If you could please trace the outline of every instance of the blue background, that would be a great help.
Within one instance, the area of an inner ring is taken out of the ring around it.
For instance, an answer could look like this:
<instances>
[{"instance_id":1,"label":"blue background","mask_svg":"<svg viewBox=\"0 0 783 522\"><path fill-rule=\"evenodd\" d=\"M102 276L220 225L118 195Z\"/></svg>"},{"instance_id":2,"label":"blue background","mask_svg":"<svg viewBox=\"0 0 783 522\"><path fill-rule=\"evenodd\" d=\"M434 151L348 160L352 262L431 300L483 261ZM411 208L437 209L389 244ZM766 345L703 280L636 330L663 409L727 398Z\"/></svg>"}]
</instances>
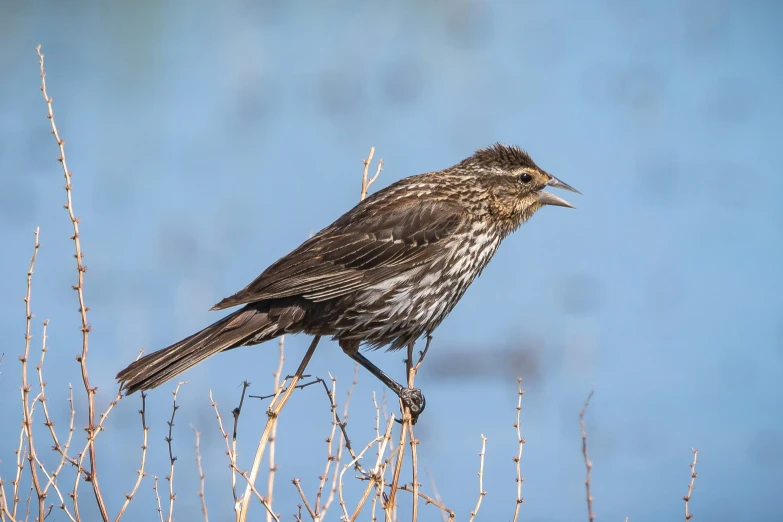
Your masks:
<instances>
[{"instance_id":1,"label":"blue background","mask_svg":"<svg viewBox=\"0 0 783 522\"><path fill-rule=\"evenodd\" d=\"M0 272L0 352L0 470L9 492L20 425L18 354L23 350L25 277L36 225L41 227L41 249L33 282L34 356L38 356L41 320L51 318L46 372L48 400L62 434L67 424L67 385L77 390L77 429L86 424L76 356L80 345L70 224L64 209L63 179L40 92L35 45L44 44L49 89L71 170L87 271L85 292L91 326L90 374L103 411L117 389L112 377L139 353L165 347L221 316L208 308L357 203L363 159L372 145L385 168L373 190L409 175L446 168L495 140L520 145L543 167L585 194L566 196L578 209L546 208L506 241L488 268L438 330L418 381L429 405L417 428L421 456L446 504L466 520L476 501L480 434L488 436L481 520L511 520L516 494L514 479L516 376L524 377L524 521L567 521L586 517L578 413L589 390L597 388L587 416L596 512L600 520L655 521L682 517L692 446L701 450L692 508L698 520L783 519L783 392L782 174L780 158L783 75L780 3L760 0L492 2L475 0L412 2L235 2L31 3L6 0L0 3ZM252 381L251 393L270 393L277 354L275 342L219 355L185 374L175 429L177 519L200 518L191 424L202 432L207 502L214 520L232 520L229 469L207 394L211 388L227 419L238 400L243 378ZM295 393L280 423L275 508L289 521L300 498L288 480L298 476L312 501L325 458L330 415L325 394L313 388ZM119 402L99 440L105 497L114 515L134 482L141 441L137 395ZM165 437L174 382L149 394L149 475L169 473ZM373 438L375 380L362 370L352 403L348 429L356 445ZM342 394L351 382L354 366L333 342L324 342L310 365L311 374L336 376ZM248 401L240 421L240 467L249 468L267 404ZM157 518L150 476L123 520ZM287 337L287 372L293 372L310 339ZM401 354L372 353L372 360L402 380ZM53 460L44 426L37 424L38 449ZM439 520L436 509L422 505L422 520ZM83 506L91 505L88 483L80 487ZM340 518L336 503L327 518ZM408 516L406 493L400 519Z\"/></svg>"}]
</instances>

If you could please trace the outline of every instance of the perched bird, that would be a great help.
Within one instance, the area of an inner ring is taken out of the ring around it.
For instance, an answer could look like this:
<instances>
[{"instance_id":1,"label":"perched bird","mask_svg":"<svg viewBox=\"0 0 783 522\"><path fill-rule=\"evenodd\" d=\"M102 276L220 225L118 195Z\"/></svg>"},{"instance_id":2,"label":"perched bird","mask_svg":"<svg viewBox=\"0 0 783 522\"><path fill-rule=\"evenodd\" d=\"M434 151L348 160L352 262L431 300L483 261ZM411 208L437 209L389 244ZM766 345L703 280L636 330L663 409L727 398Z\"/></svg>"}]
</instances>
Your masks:
<instances>
[{"instance_id":1,"label":"perched bird","mask_svg":"<svg viewBox=\"0 0 783 522\"><path fill-rule=\"evenodd\" d=\"M218 352L265 342L283 334L303 332L317 337L330 335L346 353L390 387L416 415L425 407L420 390L405 388L390 378L359 352L360 345L397 350L432 332L451 311L475 278L482 272L502 241L546 204L574 208L565 200L542 190L549 186L579 192L537 166L528 154L518 147L495 144L444 170L407 177L371 195L335 221L269 267L242 290L214 305L213 311L242 305L239 309L180 342L140 358L116 375L127 394L157 387Z\"/></svg>"}]
</instances>

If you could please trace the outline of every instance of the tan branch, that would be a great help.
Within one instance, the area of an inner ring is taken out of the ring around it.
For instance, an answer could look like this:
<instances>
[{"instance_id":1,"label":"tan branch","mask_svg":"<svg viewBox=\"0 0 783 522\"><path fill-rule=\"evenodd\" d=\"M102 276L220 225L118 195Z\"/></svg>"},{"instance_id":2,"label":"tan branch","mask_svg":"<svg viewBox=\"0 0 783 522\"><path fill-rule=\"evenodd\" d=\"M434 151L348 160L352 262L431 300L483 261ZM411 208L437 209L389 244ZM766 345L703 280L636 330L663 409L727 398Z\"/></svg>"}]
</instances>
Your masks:
<instances>
[{"instance_id":1,"label":"tan branch","mask_svg":"<svg viewBox=\"0 0 783 522\"><path fill-rule=\"evenodd\" d=\"M516 473L517 495L514 513L513 522L517 522L521 505L525 501L522 497L522 484L524 480L521 475L521 463L523 452L523 447L526 441L521 434L521 420L522 400L524 393L522 386L522 377L518 378L518 399L516 409L516 420L514 427L516 430L518 441L518 452L514 459L516 466Z\"/></svg>"},{"instance_id":2,"label":"tan branch","mask_svg":"<svg viewBox=\"0 0 783 522\"><path fill-rule=\"evenodd\" d=\"M592 390L588 396L579 414L582 442L582 451L586 468L586 477L585 481L588 516L589 521L592 522L595 517L592 507L593 498L591 492L591 477L592 463L588 457L587 448L587 435L584 418L585 413L595 390Z\"/></svg>"},{"instance_id":3,"label":"tan branch","mask_svg":"<svg viewBox=\"0 0 783 522\"><path fill-rule=\"evenodd\" d=\"M242 474L247 481L247 487L236 512L236 522L246 522L251 490L256 490L254 485L269 438L280 414L301 379L308 364L320 340L320 336L315 336L297 370L285 389L281 387L272 401L267 411L268 419L258 444L249 476Z\"/></svg>"},{"instance_id":4,"label":"tan branch","mask_svg":"<svg viewBox=\"0 0 783 522\"><path fill-rule=\"evenodd\" d=\"M125 496L125 500L114 522L120 522L125 511L136 494L139 488L143 478L147 475L145 471L146 458L148 446L148 434L149 428L146 424L146 393L141 391L141 408L138 413L140 414L143 434L143 440L141 448L141 460L140 467L137 471L137 478L131 492Z\"/></svg>"},{"instance_id":5,"label":"tan branch","mask_svg":"<svg viewBox=\"0 0 783 522\"><path fill-rule=\"evenodd\" d=\"M479 494L476 505L473 511L471 511L471 516L469 520L471 522L473 522L480 508L483 499L486 494L483 488L483 478L485 450L487 438L483 434L481 435L482 441L482 448L479 454L480 458L480 467L478 472L479 480Z\"/></svg>"},{"instance_id":6,"label":"tan branch","mask_svg":"<svg viewBox=\"0 0 783 522\"><path fill-rule=\"evenodd\" d=\"M96 432L99 428L95 426L95 411L94 396L96 392L96 388L91 387L87 369L88 346L90 328L87 317L88 308L86 307L83 293L84 277L87 268L83 263L83 255L80 240L79 218L74 213L71 178L73 174L68 170L64 146L65 142L60 136L54 118L52 103L52 98L48 96L46 85L46 76L44 66L44 56L39 45L36 49L39 59L41 82L41 90L47 106L47 117L50 121L53 134L59 149L60 155L58 159L62 166L65 180L66 202L65 206L74 231L71 237L74 243L77 274L77 284L72 287L77 293L81 320L82 346L81 353L77 359L80 364L83 383L87 395L88 415L88 424L87 428L89 444L88 449L89 453L90 471L88 479L92 486L96 501L103 522L109 522L109 517L98 482L96 452L93 444ZM81 471L79 467L77 474Z\"/></svg>"},{"instance_id":7,"label":"tan branch","mask_svg":"<svg viewBox=\"0 0 783 522\"><path fill-rule=\"evenodd\" d=\"M28 381L27 363L29 358L31 336L31 324L33 316L31 309L31 299L32 277L39 248L39 228L35 229L34 235L35 239L34 248L27 274L27 292L24 299L26 314L26 328L24 353L20 360L22 368L22 390L23 424L28 443L27 455L33 487L35 490L38 503L38 521L43 522L45 515L45 504L46 494L40 482L36 465L37 458L33 435L33 426L29 395L31 387Z\"/></svg>"},{"instance_id":8,"label":"tan branch","mask_svg":"<svg viewBox=\"0 0 783 522\"><path fill-rule=\"evenodd\" d=\"M694 514L689 511L689 502L691 498L694 487L695 480L698 475L695 470L696 465L698 461L698 450L692 448L693 457L693 461L690 465L691 473L691 478L690 482L688 486L688 490L687 495L684 496L683 499L685 503L685 520L686 522L693 518Z\"/></svg>"},{"instance_id":9,"label":"tan branch","mask_svg":"<svg viewBox=\"0 0 783 522\"><path fill-rule=\"evenodd\" d=\"M195 427L191 425L195 435L195 459L197 464L197 468L199 476L200 486L198 493L201 505L202 513L204 518L204 522L208 522L208 511L205 499L205 474L202 468L202 462L200 450L200 432Z\"/></svg>"},{"instance_id":10,"label":"tan branch","mask_svg":"<svg viewBox=\"0 0 783 522\"><path fill-rule=\"evenodd\" d=\"M277 422L272 429L269 442L269 474L267 488L267 500L271 508L273 504L274 481L276 472L278 467L276 460L276 446ZM285 334L279 338L278 346L279 350L278 365L273 375L274 379L274 389L277 390L280 386L280 382L285 359ZM268 522L272 521L271 513L267 513L266 518Z\"/></svg>"}]
</instances>

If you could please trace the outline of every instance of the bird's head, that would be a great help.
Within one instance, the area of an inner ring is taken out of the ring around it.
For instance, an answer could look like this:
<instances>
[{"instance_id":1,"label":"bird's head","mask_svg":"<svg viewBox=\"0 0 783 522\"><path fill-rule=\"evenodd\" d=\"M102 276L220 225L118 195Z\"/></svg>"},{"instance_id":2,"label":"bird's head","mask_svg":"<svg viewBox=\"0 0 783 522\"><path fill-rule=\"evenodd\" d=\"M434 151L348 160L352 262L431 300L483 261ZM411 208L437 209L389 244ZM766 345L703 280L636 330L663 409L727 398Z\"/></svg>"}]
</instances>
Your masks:
<instances>
[{"instance_id":1,"label":"bird's head","mask_svg":"<svg viewBox=\"0 0 783 522\"><path fill-rule=\"evenodd\" d=\"M519 147L499 144L480 150L457 166L462 172L470 174L487 198L487 207L490 213L512 230L526 221L540 208L546 205L574 208L570 203L544 190L548 188L559 188L578 193L580 192L537 166L530 156Z\"/></svg>"}]
</instances>

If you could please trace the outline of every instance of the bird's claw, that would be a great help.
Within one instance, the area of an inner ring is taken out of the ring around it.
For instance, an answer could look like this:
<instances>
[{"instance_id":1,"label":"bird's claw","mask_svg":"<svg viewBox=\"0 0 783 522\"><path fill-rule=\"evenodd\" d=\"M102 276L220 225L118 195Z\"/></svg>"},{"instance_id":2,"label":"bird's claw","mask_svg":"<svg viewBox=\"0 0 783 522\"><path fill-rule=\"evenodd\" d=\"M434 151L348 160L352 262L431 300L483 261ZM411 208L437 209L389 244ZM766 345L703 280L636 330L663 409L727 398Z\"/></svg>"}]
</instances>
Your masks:
<instances>
[{"instance_id":1,"label":"bird's claw","mask_svg":"<svg viewBox=\"0 0 783 522\"><path fill-rule=\"evenodd\" d=\"M399 397L402 402L403 406L408 408L411 416L411 424L415 425L419 416L424 410L426 406L426 400L419 388L404 388L399 392ZM401 419L397 419L397 422L402 423Z\"/></svg>"}]
</instances>

